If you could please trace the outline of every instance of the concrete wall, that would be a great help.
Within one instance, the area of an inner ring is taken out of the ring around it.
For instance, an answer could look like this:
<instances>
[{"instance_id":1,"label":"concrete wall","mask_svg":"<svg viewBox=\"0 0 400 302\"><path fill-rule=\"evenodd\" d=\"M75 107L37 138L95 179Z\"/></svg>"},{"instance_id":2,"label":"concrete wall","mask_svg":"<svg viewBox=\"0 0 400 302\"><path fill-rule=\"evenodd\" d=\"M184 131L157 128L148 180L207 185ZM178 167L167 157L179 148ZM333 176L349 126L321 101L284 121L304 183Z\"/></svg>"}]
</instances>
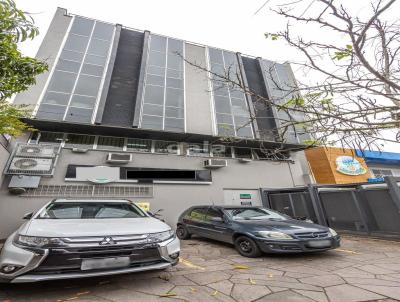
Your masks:
<instances>
[{"instance_id":1,"label":"concrete wall","mask_svg":"<svg viewBox=\"0 0 400 302\"><path fill-rule=\"evenodd\" d=\"M234 159L228 159L228 167L212 170L212 184L154 184L154 197L149 199L143 198L132 198L132 200L150 202L151 210L164 209L163 216L173 226L182 211L192 205L205 204L224 204L224 188L248 189L289 187L295 185L304 185L302 178L303 173L299 161L293 164L264 161L255 161L247 163L241 163ZM6 237L22 223L21 217L24 213L36 210L53 198L32 198L9 195L7 188L10 176L6 178L0 191L0 239ZM136 167L183 169L192 169L199 170L203 169L204 157L189 157L173 155L144 154L134 153L132 163L127 166ZM77 154L68 149L63 149L55 171L54 178L42 178L41 184L75 184L64 180L68 164L85 165L106 165L105 160L107 151L90 151L85 154Z\"/></svg>"},{"instance_id":2,"label":"concrete wall","mask_svg":"<svg viewBox=\"0 0 400 302\"><path fill-rule=\"evenodd\" d=\"M185 57L187 61L185 64L185 89L186 105L185 109L186 113L186 132L191 133L195 133L211 135L213 134L212 125L213 117L213 112L211 108L210 91L207 72L189 64L190 63L196 64L202 67L207 68L206 64L205 49L204 47L191 44L185 43Z\"/></svg>"},{"instance_id":3,"label":"concrete wall","mask_svg":"<svg viewBox=\"0 0 400 302\"><path fill-rule=\"evenodd\" d=\"M39 49L35 58L45 61L48 65L48 71L37 76L36 79L36 85L31 86L27 91L18 94L13 101L14 104L23 104L35 106L40 99L40 96L46 84L47 80L55 62L58 53L72 18L72 17L66 15L67 11L61 8L58 8Z\"/></svg>"}]
</instances>

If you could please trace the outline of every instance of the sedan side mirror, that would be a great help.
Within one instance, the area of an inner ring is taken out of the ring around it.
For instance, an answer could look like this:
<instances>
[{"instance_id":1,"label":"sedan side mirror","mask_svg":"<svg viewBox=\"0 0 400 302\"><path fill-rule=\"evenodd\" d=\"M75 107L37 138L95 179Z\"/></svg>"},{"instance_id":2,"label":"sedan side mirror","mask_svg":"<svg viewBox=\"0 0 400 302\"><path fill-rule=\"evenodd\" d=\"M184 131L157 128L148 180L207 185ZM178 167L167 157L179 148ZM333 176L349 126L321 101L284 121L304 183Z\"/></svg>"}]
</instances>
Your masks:
<instances>
[{"instance_id":1,"label":"sedan side mirror","mask_svg":"<svg viewBox=\"0 0 400 302\"><path fill-rule=\"evenodd\" d=\"M224 222L224 220L220 217L212 217L211 220L213 222Z\"/></svg>"},{"instance_id":2,"label":"sedan side mirror","mask_svg":"<svg viewBox=\"0 0 400 302\"><path fill-rule=\"evenodd\" d=\"M31 213L26 213L23 217L23 219L28 220L32 218L33 216L33 212L29 212Z\"/></svg>"}]
</instances>

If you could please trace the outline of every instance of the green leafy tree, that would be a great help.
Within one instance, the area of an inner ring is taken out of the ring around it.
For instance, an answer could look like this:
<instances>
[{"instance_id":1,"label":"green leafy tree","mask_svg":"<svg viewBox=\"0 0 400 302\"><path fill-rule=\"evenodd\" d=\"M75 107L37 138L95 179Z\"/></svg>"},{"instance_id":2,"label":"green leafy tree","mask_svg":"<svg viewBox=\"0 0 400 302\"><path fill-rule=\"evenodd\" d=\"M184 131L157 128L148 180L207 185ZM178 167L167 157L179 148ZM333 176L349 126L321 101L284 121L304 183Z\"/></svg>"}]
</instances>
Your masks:
<instances>
[{"instance_id":1,"label":"green leafy tree","mask_svg":"<svg viewBox=\"0 0 400 302\"><path fill-rule=\"evenodd\" d=\"M35 77L47 70L47 64L36 59L22 55L17 46L17 43L22 42L28 39L32 39L38 35L39 31L30 15L17 8L15 2L11 0L0 0L0 134L8 134L13 136L17 136L24 130L29 128L28 124L23 123L20 119L29 115L30 110L25 106L16 106L9 103L8 99L16 93L24 91L31 85L35 84Z\"/></svg>"}]
</instances>

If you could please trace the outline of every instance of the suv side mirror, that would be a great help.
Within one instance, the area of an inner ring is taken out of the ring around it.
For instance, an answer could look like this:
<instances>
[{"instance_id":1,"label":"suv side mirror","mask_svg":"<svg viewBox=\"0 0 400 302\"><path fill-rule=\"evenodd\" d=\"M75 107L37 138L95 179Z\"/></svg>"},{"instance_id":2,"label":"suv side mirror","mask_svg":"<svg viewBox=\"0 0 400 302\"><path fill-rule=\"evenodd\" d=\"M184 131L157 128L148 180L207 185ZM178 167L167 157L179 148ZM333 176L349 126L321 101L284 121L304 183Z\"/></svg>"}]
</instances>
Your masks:
<instances>
[{"instance_id":1,"label":"suv side mirror","mask_svg":"<svg viewBox=\"0 0 400 302\"><path fill-rule=\"evenodd\" d=\"M224 220L220 217L212 217L211 220L213 222L224 222Z\"/></svg>"},{"instance_id":2,"label":"suv side mirror","mask_svg":"<svg viewBox=\"0 0 400 302\"><path fill-rule=\"evenodd\" d=\"M32 218L33 216L33 212L28 212L30 213L26 213L23 217L23 219L28 220Z\"/></svg>"}]
</instances>

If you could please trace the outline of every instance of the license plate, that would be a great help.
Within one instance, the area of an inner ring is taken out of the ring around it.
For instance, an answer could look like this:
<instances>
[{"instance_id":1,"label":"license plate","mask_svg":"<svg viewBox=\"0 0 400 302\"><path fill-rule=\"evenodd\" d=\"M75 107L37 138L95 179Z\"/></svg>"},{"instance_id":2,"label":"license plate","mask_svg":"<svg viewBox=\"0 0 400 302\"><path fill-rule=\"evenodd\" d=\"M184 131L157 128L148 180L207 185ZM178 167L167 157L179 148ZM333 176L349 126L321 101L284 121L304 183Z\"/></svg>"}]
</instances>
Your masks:
<instances>
[{"instance_id":1,"label":"license plate","mask_svg":"<svg viewBox=\"0 0 400 302\"><path fill-rule=\"evenodd\" d=\"M318 240L313 241L309 241L308 244L309 247L321 248L326 247L330 247L331 245L331 241L329 240Z\"/></svg>"},{"instance_id":2,"label":"license plate","mask_svg":"<svg viewBox=\"0 0 400 302\"><path fill-rule=\"evenodd\" d=\"M98 269L115 268L128 267L130 263L130 258L128 257L113 257L113 258L91 259L86 259L82 260L81 266L81 270L91 270Z\"/></svg>"}]
</instances>

